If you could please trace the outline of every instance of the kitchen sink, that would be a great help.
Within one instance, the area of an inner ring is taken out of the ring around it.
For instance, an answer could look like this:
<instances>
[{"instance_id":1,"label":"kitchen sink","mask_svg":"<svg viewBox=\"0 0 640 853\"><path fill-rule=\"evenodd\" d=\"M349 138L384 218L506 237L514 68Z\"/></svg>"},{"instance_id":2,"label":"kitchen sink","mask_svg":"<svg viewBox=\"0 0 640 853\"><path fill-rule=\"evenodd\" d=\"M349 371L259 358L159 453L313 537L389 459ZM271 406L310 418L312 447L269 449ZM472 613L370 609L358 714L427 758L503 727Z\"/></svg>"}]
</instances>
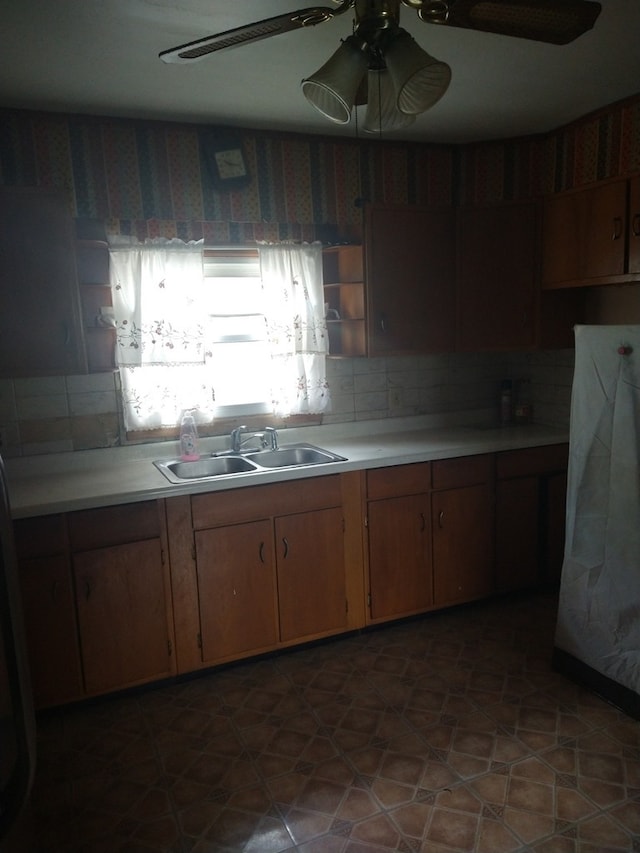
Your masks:
<instances>
[{"instance_id":1,"label":"kitchen sink","mask_svg":"<svg viewBox=\"0 0 640 853\"><path fill-rule=\"evenodd\" d=\"M223 452L219 455L206 456L194 461L184 461L179 459L167 460L157 460L153 463L168 480L175 484L193 481L199 481L237 474L257 473L277 469L294 468L346 461L345 457L340 456L327 450L307 444L282 445L279 449L268 449L246 453Z\"/></svg>"},{"instance_id":2,"label":"kitchen sink","mask_svg":"<svg viewBox=\"0 0 640 853\"><path fill-rule=\"evenodd\" d=\"M308 445L292 445L273 450L265 450L247 454L247 458L263 468L279 468L321 464L339 461L345 461L344 457L339 456L328 451Z\"/></svg>"},{"instance_id":3,"label":"kitchen sink","mask_svg":"<svg viewBox=\"0 0 640 853\"><path fill-rule=\"evenodd\" d=\"M257 470L256 466L243 456L230 455L226 456L214 456L204 457L195 461L169 460L168 461L160 460L154 462L157 468L172 482L182 482L190 480L198 480L232 474L252 472Z\"/></svg>"}]
</instances>

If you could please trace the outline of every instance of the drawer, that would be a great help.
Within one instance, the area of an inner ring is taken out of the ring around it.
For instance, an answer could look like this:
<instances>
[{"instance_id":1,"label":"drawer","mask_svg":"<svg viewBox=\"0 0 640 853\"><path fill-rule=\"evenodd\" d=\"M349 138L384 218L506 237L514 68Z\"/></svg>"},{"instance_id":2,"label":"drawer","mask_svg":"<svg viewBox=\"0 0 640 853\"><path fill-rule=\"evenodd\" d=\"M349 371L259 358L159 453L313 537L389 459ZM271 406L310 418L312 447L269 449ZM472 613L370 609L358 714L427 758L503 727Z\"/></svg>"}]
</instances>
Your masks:
<instances>
[{"instance_id":1,"label":"drawer","mask_svg":"<svg viewBox=\"0 0 640 853\"><path fill-rule=\"evenodd\" d=\"M339 506L341 505L341 484L339 475L329 475L297 481L236 489L192 496L191 501L193 525L194 529L203 529L230 524L243 523L278 516Z\"/></svg>"},{"instance_id":2,"label":"drawer","mask_svg":"<svg viewBox=\"0 0 640 853\"><path fill-rule=\"evenodd\" d=\"M18 557L23 559L59 555L67 552L67 534L65 516L61 514L14 520L14 535L16 550Z\"/></svg>"},{"instance_id":3,"label":"drawer","mask_svg":"<svg viewBox=\"0 0 640 853\"><path fill-rule=\"evenodd\" d=\"M367 489L367 500L374 500L422 493L430 491L430 462L419 463L387 467L369 470L366 475Z\"/></svg>"},{"instance_id":4,"label":"drawer","mask_svg":"<svg viewBox=\"0 0 640 853\"><path fill-rule=\"evenodd\" d=\"M432 462L432 483L433 489L448 489L469 486L489 482L492 474L492 454L487 454L475 456L468 456L436 461Z\"/></svg>"},{"instance_id":5,"label":"drawer","mask_svg":"<svg viewBox=\"0 0 640 853\"><path fill-rule=\"evenodd\" d=\"M499 479L504 479L566 471L568 462L568 444L564 443L556 445L529 448L520 450L500 452L496 454L496 474Z\"/></svg>"},{"instance_id":6,"label":"drawer","mask_svg":"<svg viewBox=\"0 0 640 853\"><path fill-rule=\"evenodd\" d=\"M156 538L160 536L161 530L160 509L156 501L142 502L73 512L69 514L69 531L71 550L75 552L88 550Z\"/></svg>"}]
</instances>

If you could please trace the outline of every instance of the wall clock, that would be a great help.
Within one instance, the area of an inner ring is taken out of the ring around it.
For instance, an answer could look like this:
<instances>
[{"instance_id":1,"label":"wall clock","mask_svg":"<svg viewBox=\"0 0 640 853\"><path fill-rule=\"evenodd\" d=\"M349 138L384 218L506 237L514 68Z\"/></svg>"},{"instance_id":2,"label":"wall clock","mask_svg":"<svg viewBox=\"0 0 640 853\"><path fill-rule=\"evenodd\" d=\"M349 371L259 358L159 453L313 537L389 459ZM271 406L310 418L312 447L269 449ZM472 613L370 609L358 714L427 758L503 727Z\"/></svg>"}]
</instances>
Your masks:
<instances>
[{"instance_id":1,"label":"wall clock","mask_svg":"<svg viewBox=\"0 0 640 853\"><path fill-rule=\"evenodd\" d=\"M241 142L236 139L218 139L211 142L207 147L206 153L210 168L212 179L216 187L220 189L233 189L247 185L251 179Z\"/></svg>"}]
</instances>

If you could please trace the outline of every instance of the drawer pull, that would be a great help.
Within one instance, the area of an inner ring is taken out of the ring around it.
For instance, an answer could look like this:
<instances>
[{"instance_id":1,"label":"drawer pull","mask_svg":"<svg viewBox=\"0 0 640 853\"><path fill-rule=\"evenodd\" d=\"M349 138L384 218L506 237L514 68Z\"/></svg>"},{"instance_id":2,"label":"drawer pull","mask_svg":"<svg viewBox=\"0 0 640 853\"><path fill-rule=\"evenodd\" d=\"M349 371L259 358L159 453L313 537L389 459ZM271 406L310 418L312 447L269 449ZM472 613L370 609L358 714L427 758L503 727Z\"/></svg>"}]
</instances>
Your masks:
<instances>
[{"instance_id":1,"label":"drawer pull","mask_svg":"<svg viewBox=\"0 0 640 853\"><path fill-rule=\"evenodd\" d=\"M444 526L443 522L444 516L444 510L439 511L438 521L439 527L442 529Z\"/></svg>"},{"instance_id":2,"label":"drawer pull","mask_svg":"<svg viewBox=\"0 0 640 853\"><path fill-rule=\"evenodd\" d=\"M264 554L264 543L265 542L261 541L259 547L259 556L260 562L264 564L265 563Z\"/></svg>"},{"instance_id":3,"label":"drawer pull","mask_svg":"<svg viewBox=\"0 0 640 853\"><path fill-rule=\"evenodd\" d=\"M288 540L284 536L282 540L284 548L283 553L283 558L287 559L289 548Z\"/></svg>"}]
</instances>

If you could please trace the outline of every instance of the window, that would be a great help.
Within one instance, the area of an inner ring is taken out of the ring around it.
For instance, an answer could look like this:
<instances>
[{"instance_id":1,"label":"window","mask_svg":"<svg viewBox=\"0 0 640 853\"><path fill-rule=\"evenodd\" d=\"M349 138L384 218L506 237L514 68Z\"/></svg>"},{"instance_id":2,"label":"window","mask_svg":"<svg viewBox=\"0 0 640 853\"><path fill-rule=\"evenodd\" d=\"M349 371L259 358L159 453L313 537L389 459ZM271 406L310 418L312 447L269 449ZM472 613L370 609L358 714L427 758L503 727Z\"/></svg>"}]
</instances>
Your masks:
<instances>
[{"instance_id":1,"label":"window","mask_svg":"<svg viewBox=\"0 0 640 853\"><path fill-rule=\"evenodd\" d=\"M205 332L206 364L210 369L215 391L215 414L223 417L271 412L269 378L270 357L267 338L263 288L260 276L260 265L257 251L219 250L204 250L205 310L207 317Z\"/></svg>"},{"instance_id":2,"label":"window","mask_svg":"<svg viewBox=\"0 0 640 853\"><path fill-rule=\"evenodd\" d=\"M127 431L146 431L176 426L185 409L194 409L197 423L208 424L215 418L269 413L281 417L321 413L329 409L330 399L325 366L327 336L322 289L322 252L320 244L272 244L253 249L204 249L202 244L156 238L141 244L131 238L114 239L111 248L111 279L117 335L117 359L120 370L124 418Z\"/></svg>"}]
</instances>

